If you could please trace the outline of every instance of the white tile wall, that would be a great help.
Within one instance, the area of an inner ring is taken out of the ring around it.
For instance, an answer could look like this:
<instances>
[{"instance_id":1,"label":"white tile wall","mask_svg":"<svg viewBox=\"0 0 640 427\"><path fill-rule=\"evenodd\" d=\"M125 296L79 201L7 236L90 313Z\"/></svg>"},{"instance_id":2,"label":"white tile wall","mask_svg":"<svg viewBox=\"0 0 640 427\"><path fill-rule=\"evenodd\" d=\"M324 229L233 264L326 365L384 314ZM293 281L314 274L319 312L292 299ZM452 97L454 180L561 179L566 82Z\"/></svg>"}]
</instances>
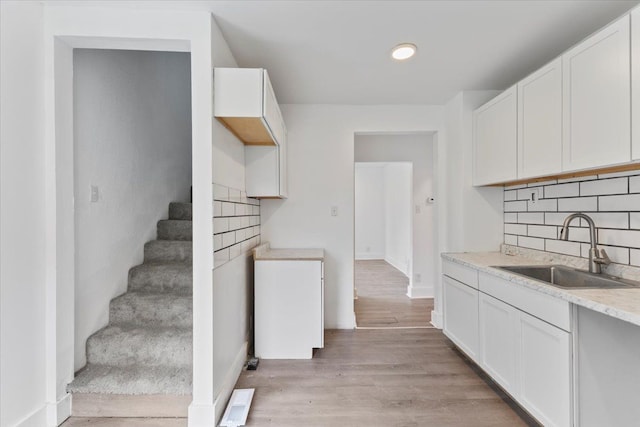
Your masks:
<instances>
[{"instance_id":1,"label":"white tile wall","mask_svg":"<svg viewBox=\"0 0 640 427\"><path fill-rule=\"evenodd\" d=\"M258 199L247 198L246 193L242 191L217 184L213 184L214 211L213 225L214 235L214 269L233 259L246 253L260 244L260 208Z\"/></svg>"},{"instance_id":2,"label":"white tile wall","mask_svg":"<svg viewBox=\"0 0 640 427\"><path fill-rule=\"evenodd\" d=\"M590 234L585 220L574 220L569 231L569 241L563 241L558 238L561 226L568 215L575 212L584 212L592 217L598 229L598 245L606 250L613 263L640 266L640 170L594 176L572 178L505 187L504 194L504 242L511 245L588 258ZM535 203L530 200L531 189L537 189L542 198Z\"/></svg>"}]
</instances>

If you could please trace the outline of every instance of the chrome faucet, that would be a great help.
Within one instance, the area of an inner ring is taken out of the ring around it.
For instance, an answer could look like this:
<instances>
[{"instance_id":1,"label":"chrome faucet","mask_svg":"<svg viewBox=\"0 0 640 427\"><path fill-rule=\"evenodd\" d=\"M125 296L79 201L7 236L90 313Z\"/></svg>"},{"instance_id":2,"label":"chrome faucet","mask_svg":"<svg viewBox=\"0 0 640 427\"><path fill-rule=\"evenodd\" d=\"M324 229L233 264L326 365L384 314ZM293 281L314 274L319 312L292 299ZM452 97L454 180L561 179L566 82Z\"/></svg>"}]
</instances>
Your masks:
<instances>
[{"instance_id":1,"label":"chrome faucet","mask_svg":"<svg viewBox=\"0 0 640 427\"><path fill-rule=\"evenodd\" d=\"M602 272L601 266L610 264L611 262L604 249L598 249L597 246L596 228L593 219L584 213L574 213L565 218L560 234L560 239L564 240L568 240L569 234L569 229L568 227L571 221L576 218L583 218L588 224L590 232L590 245L591 245L589 253L589 272L598 274Z\"/></svg>"}]
</instances>

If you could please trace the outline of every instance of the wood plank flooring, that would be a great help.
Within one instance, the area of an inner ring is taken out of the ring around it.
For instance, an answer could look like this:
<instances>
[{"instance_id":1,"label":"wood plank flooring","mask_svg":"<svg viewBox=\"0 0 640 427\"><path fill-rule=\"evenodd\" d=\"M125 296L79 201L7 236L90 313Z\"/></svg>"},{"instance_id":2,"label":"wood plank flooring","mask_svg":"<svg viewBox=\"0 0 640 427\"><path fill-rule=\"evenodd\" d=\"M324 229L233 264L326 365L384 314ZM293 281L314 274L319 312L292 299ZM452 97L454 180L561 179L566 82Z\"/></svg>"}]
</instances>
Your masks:
<instances>
[{"instance_id":1,"label":"wood plank flooring","mask_svg":"<svg viewBox=\"0 0 640 427\"><path fill-rule=\"evenodd\" d=\"M304 361L282 360L262 360L257 371L243 371L236 388L256 388L247 426L314 427L347 426L351 427L470 426L512 427L537 425L500 391L477 374L475 366L466 361L438 329L407 329L365 330L359 329L352 331L345 330L327 331L325 349L317 350L312 360Z\"/></svg>"},{"instance_id":2,"label":"wood plank flooring","mask_svg":"<svg viewBox=\"0 0 640 427\"><path fill-rule=\"evenodd\" d=\"M356 320L358 327L374 327L378 328L395 327L430 327L431 315L433 308L433 299L411 299L406 295L409 279L398 270L383 260L357 260L355 264L355 281L358 297L355 301Z\"/></svg>"}]
</instances>

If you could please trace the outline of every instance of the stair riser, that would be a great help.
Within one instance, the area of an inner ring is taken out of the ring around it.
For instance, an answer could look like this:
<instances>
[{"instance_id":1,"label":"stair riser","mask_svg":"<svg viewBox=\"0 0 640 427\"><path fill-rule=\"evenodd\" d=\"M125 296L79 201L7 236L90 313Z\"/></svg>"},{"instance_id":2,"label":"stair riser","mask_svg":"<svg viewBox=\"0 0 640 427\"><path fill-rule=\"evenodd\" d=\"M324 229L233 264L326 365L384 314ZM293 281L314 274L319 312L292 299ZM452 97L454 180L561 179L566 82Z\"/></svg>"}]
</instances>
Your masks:
<instances>
[{"instance_id":1,"label":"stair riser","mask_svg":"<svg viewBox=\"0 0 640 427\"><path fill-rule=\"evenodd\" d=\"M168 291L186 294L191 294L193 277L191 267L157 266L147 266L143 265L132 268L129 272L129 290L135 291L154 292Z\"/></svg>"},{"instance_id":2,"label":"stair riser","mask_svg":"<svg viewBox=\"0 0 640 427\"><path fill-rule=\"evenodd\" d=\"M173 326L187 328L192 327L192 301L190 297L180 297L175 295L168 299L166 298L162 299L154 295L150 296L141 295L135 297L119 298L111 301L109 318L110 324L128 324L158 326Z\"/></svg>"},{"instance_id":3,"label":"stair riser","mask_svg":"<svg viewBox=\"0 0 640 427\"><path fill-rule=\"evenodd\" d=\"M87 358L89 363L116 366L129 366L137 364L149 366L167 365L178 366L187 366L192 363L192 338L191 333L186 331L181 335L168 335L150 336L146 334L115 334L107 335L98 333L87 340Z\"/></svg>"},{"instance_id":4,"label":"stair riser","mask_svg":"<svg viewBox=\"0 0 640 427\"><path fill-rule=\"evenodd\" d=\"M157 227L157 232L158 240L167 240L192 241L192 221L172 220L163 220L158 222Z\"/></svg>"},{"instance_id":5,"label":"stair riser","mask_svg":"<svg viewBox=\"0 0 640 427\"><path fill-rule=\"evenodd\" d=\"M144 254L144 262L188 262L192 261L192 242L182 242L157 240L145 243Z\"/></svg>"},{"instance_id":6,"label":"stair riser","mask_svg":"<svg viewBox=\"0 0 640 427\"><path fill-rule=\"evenodd\" d=\"M192 220L192 204L188 203L170 203L169 208L169 219L182 220Z\"/></svg>"}]
</instances>

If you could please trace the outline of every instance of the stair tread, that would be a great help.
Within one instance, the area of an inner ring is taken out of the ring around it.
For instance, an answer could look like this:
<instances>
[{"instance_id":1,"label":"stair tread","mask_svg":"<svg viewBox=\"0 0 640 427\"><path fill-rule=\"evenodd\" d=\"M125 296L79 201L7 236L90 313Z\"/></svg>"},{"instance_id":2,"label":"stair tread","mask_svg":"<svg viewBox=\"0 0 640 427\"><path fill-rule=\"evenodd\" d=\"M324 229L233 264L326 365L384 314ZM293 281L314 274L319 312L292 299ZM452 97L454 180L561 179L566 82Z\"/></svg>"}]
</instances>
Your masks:
<instances>
[{"instance_id":1,"label":"stair tread","mask_svg":"<svg viewBox=\"0 0 640 427\"><path fill-rule=\"evenodd\" d=\"M146 394L187 395L192 393L192 366L142 366L138 365L125 367L105 365L90 364L77 375L72 383L68 385L68 391L72 393L91 393L137 395Z\"/></svg>"},{"instance_id":2,"label":"stair tread","mask_svg":"<svg viewBox=\"0 0 640 427\"><path fill-rule=\"evenodd\" d=\"M190 262L192 259L192 241L182 240L153 240L146 243L144 247L144 257L145 263L150 262Z\"/></svg>"}]
</instances>

